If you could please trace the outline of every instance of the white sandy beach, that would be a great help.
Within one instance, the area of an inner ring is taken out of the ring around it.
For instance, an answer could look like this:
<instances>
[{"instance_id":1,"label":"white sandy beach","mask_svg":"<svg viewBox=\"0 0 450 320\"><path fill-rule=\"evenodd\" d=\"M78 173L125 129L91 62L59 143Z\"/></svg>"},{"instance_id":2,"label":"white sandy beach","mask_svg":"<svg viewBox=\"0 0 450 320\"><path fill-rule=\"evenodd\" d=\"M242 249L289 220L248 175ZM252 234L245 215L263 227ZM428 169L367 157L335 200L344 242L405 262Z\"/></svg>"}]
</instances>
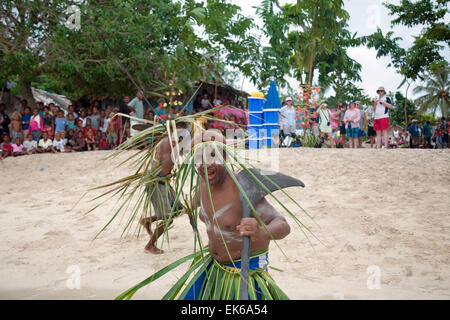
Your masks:
<instances>
[{"instance_id":1,"label":"white sandy beach","mask_svg":"<svg viewBox=\"0 0 450 320\"><path fill-rule=\"evenodd\" d=\"M450 150L433 150L307 149L281 149L279 171L298 177L307 187L286 189L314 218L318 226L291 205L298 217L307 223L324 245L313 239L311 246L297 225L288 217L292 234L279 242L286 256L272 243L269 257L271 266L284 271L270 271L282 289L293 299L450 299ZM93 193L74 206L87 189L115 180L132 172L129 168L115 169L112 164L119 161L100 162L107 152L86 152L73 154L43 154L6 159L0 162L0 299L111 299L166 265L192 252L193 246L192 231L186 216L178 218L170 232L170 245L164 244L165 254L158 256L145 254L143 248L148 239L148 235L120 237L122 228L118 220L94 241L94 237L112 215L113 201L86 216L82 214L94 205L86 200L99 193ZM136 293L135 299L160 299L187 267L185 263L173 272ZM380 287L369 289L367 283L371 276L366 270L380 270ZM73 272L78 267L81 273L79 289L69 289ZM287 197L277 192L283 203L288 203ZM282 210L272 199L267 198L275 207ZM268 166L266 158L261 165Z\"/></svg>"}]
</instances>

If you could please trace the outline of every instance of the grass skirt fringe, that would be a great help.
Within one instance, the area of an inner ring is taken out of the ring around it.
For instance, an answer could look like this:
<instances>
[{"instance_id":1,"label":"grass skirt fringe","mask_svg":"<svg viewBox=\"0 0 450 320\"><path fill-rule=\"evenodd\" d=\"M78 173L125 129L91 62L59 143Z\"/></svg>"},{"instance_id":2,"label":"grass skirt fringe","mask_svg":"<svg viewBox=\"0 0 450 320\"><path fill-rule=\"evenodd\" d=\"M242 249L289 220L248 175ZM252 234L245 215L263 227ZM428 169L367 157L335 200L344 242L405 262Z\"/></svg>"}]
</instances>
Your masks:
<instances>
[{"instance_id":1,"label":"grass skirt fringe","mask_svg":"<svg viewBox=\"0 0 450 320\"><path fill-rule=\"evenodd\" d=\"M177 299L192 300L234 300L238 299L240 291L240 260L234 261L232 263L222 264L213 259L206 248L181 259L162 269L151 276L134 287L121 294L117 299L130 299L134 294L138 290L144 286L149 284L186 261L193 259L192 263L186 272L164 296L161 300L173 300ZM267 271L267 250L262 250L251 254L250 259L249 284L249 300L288 300L287 295L277 286L272 278Z\"/></svg>"}]
</instances>

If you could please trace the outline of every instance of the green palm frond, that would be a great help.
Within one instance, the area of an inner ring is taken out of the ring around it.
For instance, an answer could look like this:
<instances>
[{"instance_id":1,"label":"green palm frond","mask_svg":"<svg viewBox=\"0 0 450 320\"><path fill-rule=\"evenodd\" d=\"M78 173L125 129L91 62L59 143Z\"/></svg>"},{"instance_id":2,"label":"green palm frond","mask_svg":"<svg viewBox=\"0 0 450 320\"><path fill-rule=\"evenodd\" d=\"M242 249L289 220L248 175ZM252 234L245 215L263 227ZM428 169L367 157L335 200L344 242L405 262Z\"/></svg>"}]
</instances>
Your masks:
<instances>
[{"instance_id":1,"label":"green palm frond","mask_svg":"<svg viewBox=\"0 0 450 320\"><path fill-rule=\"evenodd\" d=\"M441 114L446 118L448 114L448 103L450 87L449 68L445 67L426 74L423 81L425 83L417 86L413 90L413 94L423 94L414 101L420 105L420 111L424 112L432 110L434 116L438 108L440 108Z\"/></svg>"}]
</instances>

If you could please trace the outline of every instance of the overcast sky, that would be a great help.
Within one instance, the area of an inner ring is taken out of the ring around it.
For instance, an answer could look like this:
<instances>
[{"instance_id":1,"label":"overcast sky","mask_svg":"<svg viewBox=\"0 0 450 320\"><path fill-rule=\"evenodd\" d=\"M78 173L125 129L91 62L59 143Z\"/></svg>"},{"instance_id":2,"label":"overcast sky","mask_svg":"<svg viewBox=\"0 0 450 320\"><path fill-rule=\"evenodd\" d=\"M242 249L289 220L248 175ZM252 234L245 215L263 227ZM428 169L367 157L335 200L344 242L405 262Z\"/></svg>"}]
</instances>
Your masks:
<instances>
[{"instance_id":1,"label":"overcast sky","mask_svg":"<svg viewBox=\"0 0 450 320\"><path fill-rule=\"evenodd\" d=\"M381 4L385 1L377 0L344 0L345 4L345 9L349 12L350 18L348 22L350 32L355 33L359 36L369 35L375 32L378 26L381 28L384 34L389 31L393 30L395 35L404 38L400 43L402 47L407 48L411 46L414 40L413 35L419 35L421 27L408 28L401 26L397 26L392 29L390 25L392 17L388 15L388 10ZM376 58L376 50L362 47L348 49L348 55L362 65L361 75L362 83L355 83L364 90L371 97L376 95L376 89L380 86L384 86L387 91L395 91L403 79L400 75L395 72L395 69L386 67L390 61L389 57ZM253 7L260 5L260 0L232 0L232 2L241 6L243 15L252 16L259 25L263 22L256 15L256 11ZM244 82L243 89L250 93L257 89L247 78ZM291 0L281 0L280 5L289 2L294 3L297 1ZM289 80L290 84L296 89L297 82L294 80ZM387 0L387 2L398 4L401 0ZM449 54L446 50L445 56L449 59ZM406 87L402 87L400 90L404 91ZM327 92L327 96L331 93Z\"/></svg>"}]
</instances>

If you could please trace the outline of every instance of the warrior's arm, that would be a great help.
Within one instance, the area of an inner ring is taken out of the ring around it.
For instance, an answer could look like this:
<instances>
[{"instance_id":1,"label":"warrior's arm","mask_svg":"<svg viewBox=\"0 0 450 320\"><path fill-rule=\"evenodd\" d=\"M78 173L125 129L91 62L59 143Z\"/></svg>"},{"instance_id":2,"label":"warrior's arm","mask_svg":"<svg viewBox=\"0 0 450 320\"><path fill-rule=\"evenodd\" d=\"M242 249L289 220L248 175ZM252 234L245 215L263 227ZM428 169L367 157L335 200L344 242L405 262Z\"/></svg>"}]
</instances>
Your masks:
<instances>
[{"instance_id":1,"label":"warrior's arm","mask_svg":"<svg viewBox=\"0 0 450 320\"><path fill-rule=\"evenodd\" d=\"M169 175L173 167L173 162L171 156L171 151L170 144L168 140L165 140L161 142L161 143L157 148L156 155L156 159L160 161L161 165L161 169L160 173L164 176Z\"/></svg>"},{"instance_id":2,"label":"warrior's arm","mask_svg":"<svg viewBox=\"0 0 450 320\"><path fill-rule=\"evenodd\" d=\"M255 209L265 226L265 227L259 223L258 219L254 218L243 218L240 224L235 228L244 236L249 236L255 239L277 240L282 239L290 233L290 227L285 218L278 213L269 203L264 197L256 205Z\"/></svg>"}]
</instances>

